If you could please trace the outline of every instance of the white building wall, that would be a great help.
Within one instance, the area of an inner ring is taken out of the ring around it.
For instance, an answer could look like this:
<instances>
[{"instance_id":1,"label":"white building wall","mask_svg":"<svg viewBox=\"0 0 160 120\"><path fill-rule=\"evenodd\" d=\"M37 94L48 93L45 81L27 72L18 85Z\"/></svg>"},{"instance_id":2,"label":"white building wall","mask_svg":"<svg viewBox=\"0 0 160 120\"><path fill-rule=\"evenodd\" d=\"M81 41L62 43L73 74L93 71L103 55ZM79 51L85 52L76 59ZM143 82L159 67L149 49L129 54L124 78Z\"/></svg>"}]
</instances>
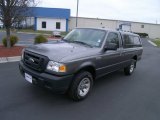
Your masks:
<instances>
[{"instance_id":1,"label":"white building wall","mask_svg":"<svg viewBox=\"0 0 160 120\"><path fill-rule=\"evenodd\" d=\"M79 17L78 20L78 26L76 27L95 27L100 28L104 27L108 29L112 29L114 30L118 28L119 28L119 24L124 22L124 23L128 21L109 20L105 19L88 18L83 18ZM130 22L131 24L131 30L132 32L143 33L148 33L150 38L160 38L160 24L154 24L144 23L134 22ZM76 19L75 17L71 17L69 21L69 30L71 30L75 28L76 26ZM141 27L141 25L144 25L144 28Z\"/></svg>"},{"instance_id":2,"label":"white building wall","mask_svg":"<svg viewBox=\"0 0 160 120\"><path fill-rule=\"evenodd\" d=\"M144 33L148 33L150 38L160 38L160 25L158 24L154 24L140 23L134 23L134 21L131 25L131 30L134 32ZM143 25L144 25L144 28L140 27Z\"/></svg>"},{"instance_id":3,"label":"white building wall","mask_svg":"<svg viewBox=\"0 0 160 120\"><path fill-rule=\"evenodd\" d=\"M150 26L149 37L152 38L160 38L160 25L152 25Z\"/></svg>"},{"instance_id":4,"label":"white building wall","mask_svg":"<svg viewBox=\"0 0 160 120\"><path fill-rule=\"evenodd\" d=\"M66 31L66 20L65 19L61 19L47 18L37 18L37 30L52 31ZM60 22L61 24L61 28L60 29L56 29L56 22ZM42 28L42 22L46 22L46 28Z\"/></svg>"},{"instance_id":5,"label":"white building wall","mask_svg":"<svg viewBox=\"0 0 160 120\"><path fill-rule=\"evenodd\" d=\"M77 27L98 27L103 28L101 27L109 29L113 29L117 28L117 22L115 21L110 20L100 19L86 18L80 18L79 16L78 20L78 24ZM76 18L75 17L71 17L69 23L69 30L71 30L75 28L76 26Z\"/></svg>"}]
</instances>

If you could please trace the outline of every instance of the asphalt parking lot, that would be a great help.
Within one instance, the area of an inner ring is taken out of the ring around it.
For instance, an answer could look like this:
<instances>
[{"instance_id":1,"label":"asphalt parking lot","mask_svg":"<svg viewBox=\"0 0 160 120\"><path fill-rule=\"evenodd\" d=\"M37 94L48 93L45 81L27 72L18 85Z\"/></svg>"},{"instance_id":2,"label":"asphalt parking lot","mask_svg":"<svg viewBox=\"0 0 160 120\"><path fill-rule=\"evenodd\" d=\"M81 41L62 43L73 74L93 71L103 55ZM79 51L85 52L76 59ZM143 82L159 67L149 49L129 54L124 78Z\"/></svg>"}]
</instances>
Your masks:
<instances>
[{"instance_id":1,"label":"asphalt parking lot","mask_svg":"<svg viewBox=\"0 0 160 120\"><path fill-rule=\"evenodd\" d=\"M136 70L132 76L124 76L123 72L119 71L108 75L96 81L94 87L90 96L86 100L79 102L74 102L69 99L63 95L58 95L54 94L47 90L33 86L29 83L24 80L21 76L18 69L18 62L0 64L0 119L3 120L160 120L160 93L159 95L160 87L160 72L159 68L160 64L160 49L152 46L147 41L143 40L144 50L142 60L138 62Z\"/></svg>"},{"instance_id":2,"label":"asphalt parking lot","mask_svg":"<svg viewBox=\"0 0 160 120\"><path fill-rule=\"evenodd\" d=\"M37 34L32 34L20 33L16 33L17 37L18 35L19 40L17 44L18 45L28 46L33 44L34 43L34 39L36 35ZM2 39L6 36L6 33L4 32L0 32L0 43L2 43Z\"/></svg>"},{"instance_id":3,"label":"asphalt parking lot","mask_svg":"<svg viewBox=\"0 0 160 120\"><path fill-rule=\"evenodd\" d=\"M15 44L18 46L29 46L34 44L34 38L38 35L36 34L32 33L34 34L28 33L30 34L24 33L12 33L12 35L17 35L19 39L19 41ZM0 30L0 44L2 44L2 40L6 35L6 33L5 32L1 32ZM53 43L51 42L55 42L51 39L50 38L48 42ZM57 40L59 40L58 37Z\"/></svg>"}]
</instances>

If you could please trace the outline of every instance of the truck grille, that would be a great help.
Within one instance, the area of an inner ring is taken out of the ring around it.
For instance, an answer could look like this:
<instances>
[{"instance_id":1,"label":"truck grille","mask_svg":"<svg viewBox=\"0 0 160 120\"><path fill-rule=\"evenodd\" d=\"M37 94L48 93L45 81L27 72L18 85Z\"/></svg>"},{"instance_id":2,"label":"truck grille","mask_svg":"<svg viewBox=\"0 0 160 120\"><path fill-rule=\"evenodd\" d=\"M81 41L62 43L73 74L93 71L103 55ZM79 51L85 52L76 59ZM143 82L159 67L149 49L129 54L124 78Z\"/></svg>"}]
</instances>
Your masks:
<instances>
[{"instance_id":1,"label":"truck grille","mask_svg":"<svg viewBox=\"0 0 160 120\"><path fill-rule=\"evenodd\" d=\"M42 72L44 71L49 60L47 57L34 53L26 51L24 53L24 62L26 66L32 69L37 71Z\"/></svg>"}]
</instances>

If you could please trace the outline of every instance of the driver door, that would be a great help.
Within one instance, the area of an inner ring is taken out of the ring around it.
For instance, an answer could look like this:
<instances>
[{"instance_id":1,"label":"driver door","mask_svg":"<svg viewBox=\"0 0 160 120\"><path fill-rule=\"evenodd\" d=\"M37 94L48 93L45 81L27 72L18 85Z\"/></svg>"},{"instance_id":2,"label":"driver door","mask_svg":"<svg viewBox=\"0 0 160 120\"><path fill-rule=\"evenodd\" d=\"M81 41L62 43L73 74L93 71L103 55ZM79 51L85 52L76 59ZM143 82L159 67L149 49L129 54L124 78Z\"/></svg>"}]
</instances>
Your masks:
<instances>
[{"instance_id":1,"label":"driver door","mask_svg":"<svg viewBox=\"0 0 160 120\"><path fill-rule=\"evenodd\" d=\"M108 50L102 53L100 62L99 63L100 67L98 71L98 76L100 73L103 77L103 75L117 70L121 67L122 58L121 57L121 50L120 46L121 46L120 36L118 32L109 32L106 40L106 44L109 43L116 43L117 45L117 50Z\"/></svg>"}]
</instances>

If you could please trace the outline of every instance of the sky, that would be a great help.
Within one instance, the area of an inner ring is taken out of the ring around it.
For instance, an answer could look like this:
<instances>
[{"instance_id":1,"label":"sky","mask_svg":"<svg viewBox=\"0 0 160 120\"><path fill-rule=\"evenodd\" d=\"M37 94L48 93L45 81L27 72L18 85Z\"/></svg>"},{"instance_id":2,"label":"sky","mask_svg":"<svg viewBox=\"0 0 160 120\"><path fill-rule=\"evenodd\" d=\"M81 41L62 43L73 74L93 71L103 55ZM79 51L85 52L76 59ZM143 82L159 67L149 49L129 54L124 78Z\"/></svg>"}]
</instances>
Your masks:
<instances>
[{"instance_id":1,"label":"sky","mask_svg":"<svg viewBox=\"0 0 160 120\"><path fill-rule=\"evenodd\" d=\"M87 17L94 18L111 19L120 20L131 21L141 22L152 23L156 23L160 24L160 0L79 0L79 17ZM76 16L77 0L40 0L39 4L37 5L40 7L62 8L67 8L71 9L71 16Z\"/></svg>"}]
</instances>

